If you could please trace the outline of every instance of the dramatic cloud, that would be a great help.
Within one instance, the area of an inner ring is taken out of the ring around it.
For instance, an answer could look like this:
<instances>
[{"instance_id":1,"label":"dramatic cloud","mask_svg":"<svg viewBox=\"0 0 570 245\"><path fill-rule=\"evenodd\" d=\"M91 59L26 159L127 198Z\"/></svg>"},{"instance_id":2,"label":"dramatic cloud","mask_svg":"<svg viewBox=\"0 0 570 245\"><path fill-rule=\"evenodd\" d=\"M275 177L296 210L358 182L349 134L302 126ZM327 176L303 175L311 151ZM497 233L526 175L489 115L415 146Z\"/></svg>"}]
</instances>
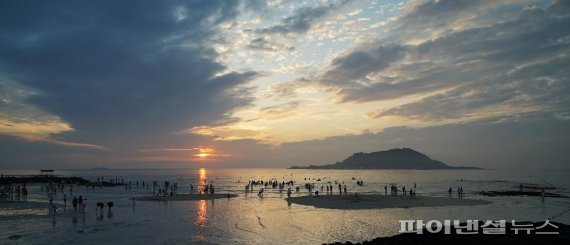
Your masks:
<instances>
[{"instance_id":1,"label":"dramatic cloud","mask_svg":"<svg viewBox=\"0 0 570 245\"><path fill-rule=\"evenodd\" d=\"M352 153L400 147L412 147L438 159L454 164L494 167L532 167L535 162L549 162L545 167L565 167L570 113L570 27L570 2L563 0L509 0L331 1L268 1L250 0L228 1L32 1L0 1L0 167L94 167L196 167L192 163L227 167L242 166L283 166L328 163L340 160Z\"/></svg>"},{"instance_id":2,"label":"dramatic cloud","mask_svg":"<svg viewBox=\"0 0 570 245\"><path fill-rule=\"evenodd\" d=\"M321 75L319 82L329 85L333 85L346 88L353 87L353 83L365 85L371 82L367 76L372 73L383 70L390 66L394 62L400 60L403 56L406 49L401 46L383 46L382 45L369 49L355 51L334 60L330 66L330 68Z\"/></svg>"},{"instance_id":3,"label":"dramatic cloud","mask_svg":"<svg viewBox=\"0 0 570 245\"><path fill-rule=\"evenodd\" d=\"M494 117L490 110L505 114L542 110L563 112L570 106L568 75L570 45L569 12L563 12L561 7L551 12L561 2L556 2L544 9L534 6L521 7L520 11L510 20L497 22L486 26L449 31L444 35L417 45L393 43L366 44L333 60L327 69L313 80L321 84L335 89L343 102L355 101L360 102L388 100L412 96L422 96L419 100L401 106L368 113L372 117L395 116L426 121L467 117L479 113ZM472 8L496 7L490 2L482 1L439 1L425 3L414 8L413 12L403 17L403 22L440 25L442 21L450 21ZM413 32L416 28L408 25L406 30ZM441 15L436 18L431 17L434 11ZM418 31L425 25L418 25Z\"/></svg>"},{"instance_id":4,"label":"dramatic cloud","mask_svg":"<svg viewBox=\"0 0 570 245\"><path fill-rule=\"evenodd\" d=\"M0 74L39 92L28 96L27 102L48 113L56 115L77 131L66 136L106 145L115 143L113 139L133 136L143 138L180 131L193 126L224 119L233 109L248 105L252 99L242 92L246 83L258 75L254 72L227 72L224 66L214 61L216 53L209 48L209 39L215 32L218 24L234 19L239 12L237 1L173 2L140 1L134 2L35 2L19 1L10 3L4 2L0 8Z\"/></svg>"}]
</instances>

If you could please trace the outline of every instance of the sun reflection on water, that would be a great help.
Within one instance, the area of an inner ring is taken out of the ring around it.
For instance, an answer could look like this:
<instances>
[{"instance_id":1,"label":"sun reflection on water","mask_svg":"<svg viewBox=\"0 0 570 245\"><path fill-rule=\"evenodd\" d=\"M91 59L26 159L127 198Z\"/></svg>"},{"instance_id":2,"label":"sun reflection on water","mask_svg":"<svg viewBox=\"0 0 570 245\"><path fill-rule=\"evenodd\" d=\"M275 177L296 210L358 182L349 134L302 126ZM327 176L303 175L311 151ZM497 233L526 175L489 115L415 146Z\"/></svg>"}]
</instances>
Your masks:
<instances>
[{"instance_id":1,"label":"sun reflection on water","mask_svg":"<svg viewBox=\"0 0 570 245\"><path fill-rule=\"evenodd\" d=\"M198 209L196 221L196 224L200 225L204 225L207 221L207 216L206 218L207 212L207 205L206 200L200 200L198 203Z\"/></svg>"},{"instance_id":2,"label":"sun reflection on water","mask_svg":"<svg viewBox=\"0 0 570 245\"><path fill-rule=\"evenodd\" d=\"M203 241L205 240L204 231L207 225L208 220L207 215L208 209L206 200L200 200L196 203L198 204L197 209L197 213L196 218L194 222L198 227L198 231L197 232L192 238L196 241ZM199 188L203 188L207 183L206 173L206 169L204 168L200 168L199 173Z\"/></svg>"},{"instance_id":3,"label":"sun reflection on water","mask_svg":"<svg viewBox=\"0 0 570 245\"><path fill-rule=\"evenodd\" d=\"M199 186L203 187L207 184L207 180L206 175L207 173L205 168L200 168L199 173Z\"/></svg>"},{"instance_id":4,"label":"sun reflection on water","mask_svg":"<svg viewBox=\"0 0 570 245\"><path fill-rule=\"evenodd\" d=\"M198 209L196 221L195 223L199 225L204 225L207 220L206 213L207 215L207 204L205 200L202 200L198 201ZM207 180L206 175L207 173L205 168L200 168L199 173L199 186L203 187L207 185Z\"/></svg>"}]
</instances>

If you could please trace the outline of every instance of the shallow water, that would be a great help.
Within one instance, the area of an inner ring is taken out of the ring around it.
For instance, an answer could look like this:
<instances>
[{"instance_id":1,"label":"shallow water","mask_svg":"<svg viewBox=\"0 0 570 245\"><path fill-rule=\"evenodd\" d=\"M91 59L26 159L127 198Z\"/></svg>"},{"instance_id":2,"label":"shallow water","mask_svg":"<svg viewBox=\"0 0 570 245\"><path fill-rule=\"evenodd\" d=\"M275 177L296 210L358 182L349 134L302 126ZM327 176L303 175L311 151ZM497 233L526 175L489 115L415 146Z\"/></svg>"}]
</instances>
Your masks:
<instances>
[{"instance_id":1,"label":"shallow water","mask_svg":"<svg viewBox=\"0 0 570 245\"><path fill-rule=\"evenodd\" d=\"M527 220L538 221L554 216L570 207L570 198L547 198L544 202L538 197L482 197L473 193L482 190L517 190L520 183L557 187L552 192L570 196L570 171L552 170L440 170L419 171L379 170L298 170L276 169L199 169L193 170L56 170L55 175L79 176L94 180L99 176L123 178L127 181L147 181L158 180L160 185L165 180L178 183L178 193L188 193L190 184L196 185L203 178L215 185L217 193L236 193L240 197L205 201L150 202L139 201L132 205L131 197L152 194L153 189L142 188L142 183L127 190L123 187L88 188L82 187L75 188L73 195L86 197L88 205L85 214L69 207L64 211L61 203L57 215L48 215L46 194L41 192L39 185L31 185L28 201L46 202L45 208L38 207L22 210L0 208L0 241L26 244L109 243L133 244L142 243L176 244L199 243L215 243L318 244L337 241L360 241L399 233L399 219L432 219ZM349 193L384 193L384 186L394 183L408 188L417 183L417 195L436 196L448 196L447 191L449 187L463 186L465 197L494 201L489 205L466 207L451 207L367 210L332 210L289 204L284 199L287 193L268 188L262 200L254 192L244 196L244 188L248 180L254 180L295 181L295 186L301 186L301 192L292 195L308 195L303 185L308 182L315 183L317 188L329 181L345 182ZM116 204L110 217L106 207L102 217L96 215L94 203L112 201ZM0 170L4 174L14 175L37 174L37 171L15 170ZM570 223L570 213L553 219L559 222ZM364 186L356 186L356 180L364 180ZM63 195L59 193L55 200L62 202ZM12 235L22 236L18 239L8 240ZM69 199L73 197L65 187Z\"/></svg>"}]
</instances>

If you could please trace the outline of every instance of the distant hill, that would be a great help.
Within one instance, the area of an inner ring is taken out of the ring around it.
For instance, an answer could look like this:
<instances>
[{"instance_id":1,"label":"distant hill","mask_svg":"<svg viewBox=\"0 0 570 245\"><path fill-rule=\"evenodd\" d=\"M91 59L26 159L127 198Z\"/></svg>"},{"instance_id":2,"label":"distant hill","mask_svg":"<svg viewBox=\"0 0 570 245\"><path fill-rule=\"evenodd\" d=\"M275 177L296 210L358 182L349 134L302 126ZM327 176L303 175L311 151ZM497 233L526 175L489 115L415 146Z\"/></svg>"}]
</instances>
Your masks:
<instances>
[{"instance_id":1,"label":"distant hill","mask_svg":"<svg viewBox=\"0 0 570 245\"><path fill-rule=\"evenodd\" d=\"M290 169L416 169L420 170L429 169L480 169L473 167L456 167L450 166L444 163L430 158L426 155L409 148L397 148L385 151L381 151L368 153L355 153L341 162L337 162L333 164L323 165L318 166L312 165L304 167L296 166L291 167Z\"/></svg>"}]
</instances>

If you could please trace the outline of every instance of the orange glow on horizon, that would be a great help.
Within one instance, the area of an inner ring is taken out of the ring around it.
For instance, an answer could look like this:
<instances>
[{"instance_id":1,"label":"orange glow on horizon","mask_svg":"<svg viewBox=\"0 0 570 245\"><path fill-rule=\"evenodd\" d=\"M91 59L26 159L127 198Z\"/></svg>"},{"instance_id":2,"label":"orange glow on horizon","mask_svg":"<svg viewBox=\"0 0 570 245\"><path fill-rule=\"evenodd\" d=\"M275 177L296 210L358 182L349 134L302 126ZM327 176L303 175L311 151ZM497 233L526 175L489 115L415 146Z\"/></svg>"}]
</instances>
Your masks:
<instances>
[{"instance_id":1,"label":"orange glow on horizon","mask_svg":"<svg viewBox=\"0 0 570 245\"><path fill-rule=\"evenodd\" d=\"M212 152L213 153L216 151L212 148L198 148L199 153L194 155L196 157L201 158L199 159L204 159L209 156L212 156Z\"/></svg>"}]
</instances>

